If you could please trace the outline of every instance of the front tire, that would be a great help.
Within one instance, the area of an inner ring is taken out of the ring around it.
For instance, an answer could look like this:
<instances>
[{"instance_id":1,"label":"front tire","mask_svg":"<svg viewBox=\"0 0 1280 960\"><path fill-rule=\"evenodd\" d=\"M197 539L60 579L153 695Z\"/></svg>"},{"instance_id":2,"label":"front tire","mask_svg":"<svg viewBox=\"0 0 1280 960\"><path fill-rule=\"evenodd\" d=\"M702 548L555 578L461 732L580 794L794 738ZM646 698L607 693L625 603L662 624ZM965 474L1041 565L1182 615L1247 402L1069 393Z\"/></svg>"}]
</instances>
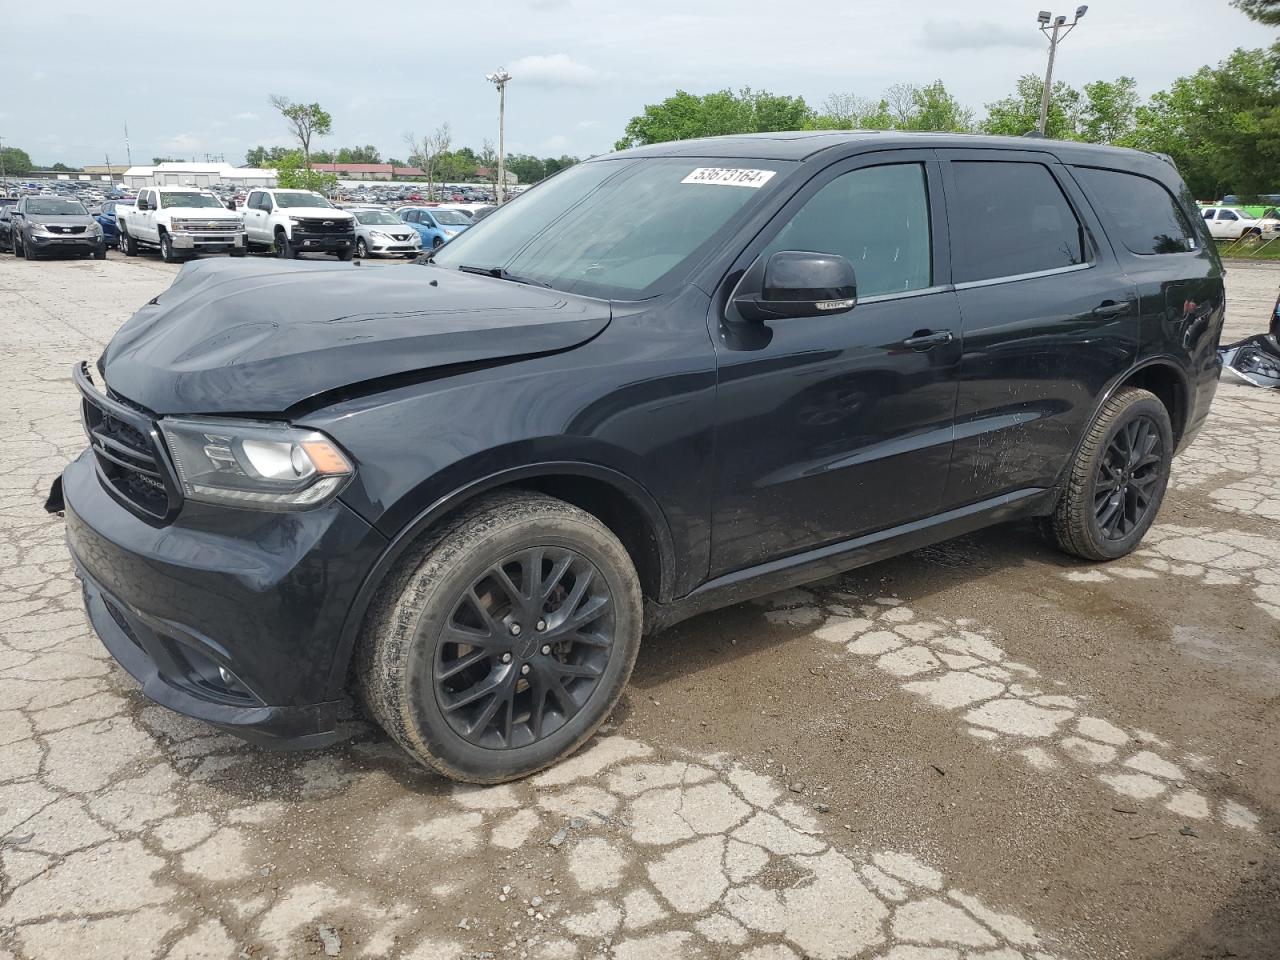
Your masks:
<instances>
[{"instance_id":1,"label":"front tire","mask_svg":"<svg viewBox=\"0 0 1280 960\"><path fill-rule=\"evenodd\" d=\"M626 684L639 648L642 624L642 598L634 566L620 542L597 518L567 503L541 494L521 491L487 495L444 524L403 557L384 582L366 620L358 654L358 673L362 697L382 727L418 761L457 781L492 784L527 776L569 755L589 739L612 710Z\"/></svg>"},{"instance_id":2,"label":"front tire","mask_svg":"<svg viewBox=\"0 0 1280 960\"><path fill-rule=\"evenodd\" d=\"M340 261L345 262L351 261L355 255L355 248L353 245L335 253Z\"/></svg>"},{"instance_id":3,"label":"front tire","mask_svg":"<svg viewBox=\"0 0 1280 960\"><path fill-rule=\"evenodd\" d=\"M1104 403L1074 457L1051 522L1054 539L1062 550L1085 559L1099 561L1116 559L1133 552L1154 521L1168 484L1174 445L1172 427L1168 410L1156 395L1140 388L1124 387Z\"/></svg>"},{"instance_id":4,"label":"front tire","mask_svg":"<svg viewBox=\"0 0 1280 960\"><path fill-rule=\"evenodd\" d=\"M355 258L364 259L368 257L368 252L366 243L364 237L360 237L356 239L355 250Z\"/></svg>"},{"instance_id":5,"label":"front tire","mask_svg":"<svg viewBox=\"0 0 1280 960\"><path fill-rule=\"evenodd\" d=\"M181 258L177 254L173 245L171 237L167 232L161 232L159 239L160 254L164 262L169 263L174 263L179 262Z\"/></svg>"},{"instance_id":6,"label":"front tire","mask_svg":"<svg viewBox=\"0 0 1280 960\"><path fill-rule=\"evenodd\" d=\"M138 242L131 234L127 233L122 224L119 229L118 247L126 257L136 257L138 254Z\"/></svg>"},{"instance_id":7,"label":"front tire","mask_svg":"<svg viewBox=\"0 0 1280 960\"><path fill-rule=\"evenodd\" d=\"M38 255L32 245L23 240L22 243L22 253L26 260L30 261L34 261L38 259Z\"/></svg>"},{"instance_id":8,"label":"front tire","mask_svg":"<svg viewBox=\"0 0 1280 960\"><path fill-rule=\"evenodd\" d=\"M297 259L299 255L297 248L291 243L285 231L282 229L276 231L275 235L275 248L277 257L283 259Z\"/></svg>"}]
</instances>

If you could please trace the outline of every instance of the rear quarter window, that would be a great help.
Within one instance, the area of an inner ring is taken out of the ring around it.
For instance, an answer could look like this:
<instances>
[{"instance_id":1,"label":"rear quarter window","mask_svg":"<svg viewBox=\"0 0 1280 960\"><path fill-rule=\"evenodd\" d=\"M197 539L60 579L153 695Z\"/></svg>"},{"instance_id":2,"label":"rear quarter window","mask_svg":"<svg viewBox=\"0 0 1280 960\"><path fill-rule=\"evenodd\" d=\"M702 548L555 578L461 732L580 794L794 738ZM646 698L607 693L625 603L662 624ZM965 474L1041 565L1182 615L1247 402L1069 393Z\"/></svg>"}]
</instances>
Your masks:
<instances>
[{"instance_id":1,"label":"rear quarter window","mask_svg":"<svg viewBox=\"0 0 1280 960\"><path fill-rule=\"evenodd\" d=\"M1171 192L1157 181L1135 174L1098 168L1074 167L1073 172L1098 207L1098 214L1108 226L1112 239L1134 254L1144 256L1190 252L1194 247L1192 226Z\"/></svg>"}]
</instances>

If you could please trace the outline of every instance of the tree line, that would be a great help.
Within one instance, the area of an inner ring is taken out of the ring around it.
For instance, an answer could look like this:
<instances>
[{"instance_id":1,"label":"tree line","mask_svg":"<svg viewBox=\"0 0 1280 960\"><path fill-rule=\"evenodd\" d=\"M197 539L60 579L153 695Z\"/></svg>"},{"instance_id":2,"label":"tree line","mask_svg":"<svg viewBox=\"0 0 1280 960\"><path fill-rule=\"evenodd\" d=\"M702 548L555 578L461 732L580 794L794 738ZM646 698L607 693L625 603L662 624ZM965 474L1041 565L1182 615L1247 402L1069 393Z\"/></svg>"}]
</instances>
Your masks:
<instances>
[{"instance_id":1,"label":"tree line","mask_svg":"<svg viewBox=\"0 0 1280 960\"><path fill-rule=\"evenodd\" d=\"M1245 196L1280 190L1280 46L1267 49L1237 50L1217 65L1203 67L1143 101L1131 76L1093 81L1078 89L1060 81L1054 84L1045 134L1052 138L1124 146L1167 154L1174 160L1194 195L1214 199L1230 192ZM851 93L830 95L815 109L802 98L746 88L698 95L681 90L629 120L616 149L677 139L754 132L857 129L960 132L1019 136L1037 129L1043 86L1043 79L1027 74L1018 79L1011 94L985 105L981 118L958 102L941 79L927 85L895 84L873 99ZM1280 0L1242 0L1268 7L1269 15L1280 18Z\"/></svg>"}]
</instances>

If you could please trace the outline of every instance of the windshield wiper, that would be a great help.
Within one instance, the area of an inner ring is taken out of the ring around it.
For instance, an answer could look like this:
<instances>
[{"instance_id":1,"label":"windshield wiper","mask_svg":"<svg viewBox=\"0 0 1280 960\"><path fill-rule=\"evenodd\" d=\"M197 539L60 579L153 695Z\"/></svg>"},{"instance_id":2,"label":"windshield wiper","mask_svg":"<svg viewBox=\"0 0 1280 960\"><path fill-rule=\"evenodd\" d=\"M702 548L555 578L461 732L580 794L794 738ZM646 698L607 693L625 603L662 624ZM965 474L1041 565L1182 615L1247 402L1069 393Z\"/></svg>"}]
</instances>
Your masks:
<instances>
[{"instance_id":1,"label":"windshield wiper","mask_svg":"<svg viewBox=\"0 0 1280 960\"><path fill-rule=\"evenodd\" d=\"M484 267L469 265L460 265L457 269L463 272L489 276L499 279L546 288L551 288L551 284L546 282L510 273L504 267Z\"/></svg>"}]
</instances>

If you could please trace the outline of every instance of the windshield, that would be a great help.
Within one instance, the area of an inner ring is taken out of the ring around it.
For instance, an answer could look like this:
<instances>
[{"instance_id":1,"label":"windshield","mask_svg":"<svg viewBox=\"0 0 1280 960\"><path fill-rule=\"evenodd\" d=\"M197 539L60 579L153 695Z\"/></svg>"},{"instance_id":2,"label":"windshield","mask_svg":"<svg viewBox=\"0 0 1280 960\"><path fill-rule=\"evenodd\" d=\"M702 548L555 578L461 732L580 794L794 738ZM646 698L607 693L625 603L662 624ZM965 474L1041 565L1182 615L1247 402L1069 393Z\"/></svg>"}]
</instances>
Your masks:
<instances>
[{"instance_id":1,"label":"windshield","mask_svg":"<svg viewBox=\"0 0 1280 960\"><path fill-rule=\"evenodd\" d=\"M274 194L277 205L282 208L311 207L318 207L329 208L333 206L320 194L307 191L278 191Z\"/></svg>"},{"instance_id":2,"label":"windshield","mask_svg":"<svg viewBox=\"0 0 1280 960\"><path fill-rule=\"evenodd\" d=\"M459 211L447 210L430 210L431 214L439 224L446 225L461 225L466 226L470 225L472 221Z\"/></svg>"},{"instance_id":3,"label":"windshield","mask_svg":"<svg viewBox=\"0 0 1280 960\"><path fill-rule=\"evenodd\" d=\"M775 189L791 163L760 160L716 160L717 167L693 158L649 158L598 161L578 164L536 186L456 236L432 258L436 264L500 270L568 291L612 299L643 299L669 290L682 270L692 267L724 226Z\"/></svg>"},{"instance_id":4,"label":"windshield","mask_svg":"<svg viewBox=\"0 0 1280 960\"><path fill-rule=\"evenodd\" d=\"M356 218L361 224L372 225L402 225L402 221L398 218L391 214L383 211L369 211L353 211Z\"/></svg>"},{"instance_id":5,"label":"windshield","mask_svg":"<svg viewBox=\"0 0 1280 960\"><path fill-rule=\"evenodd\" d=\"M211 195L192 191L194 192L162 192L158 194L161 208L221 208L223 205Z\"/></svg>"},{"instance_id":6,"label":"windshield","mask_svg":"<svg viewBox=\"0 0 1280 960\"><path fill-rule=\"evenodd\" d=\"M26 213L36 215L63 216L88 216L87 211L83 205L77 201L62 198L43 197L27 200Z\"/></svg>"}]
</instances>

